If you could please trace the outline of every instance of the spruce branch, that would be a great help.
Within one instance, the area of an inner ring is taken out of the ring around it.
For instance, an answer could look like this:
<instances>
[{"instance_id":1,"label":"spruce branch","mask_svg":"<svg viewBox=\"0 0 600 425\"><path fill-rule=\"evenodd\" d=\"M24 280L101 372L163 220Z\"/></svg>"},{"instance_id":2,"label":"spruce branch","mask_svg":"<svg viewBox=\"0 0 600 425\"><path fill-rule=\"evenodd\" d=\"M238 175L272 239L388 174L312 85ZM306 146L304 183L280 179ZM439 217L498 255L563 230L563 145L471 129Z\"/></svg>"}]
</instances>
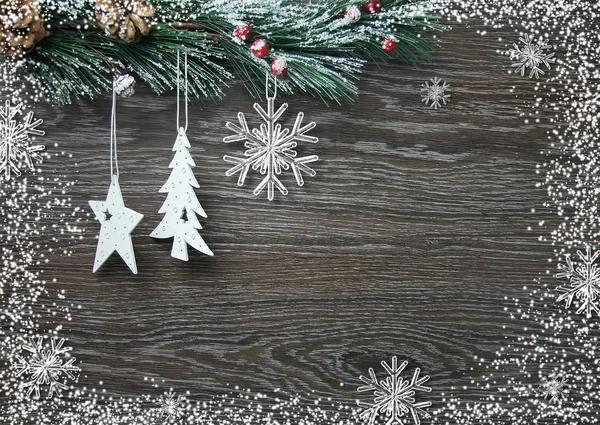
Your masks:
<instances>
[{"instance_id":1,"label":"spruce branch","mask_svg":"<svg viewBox=\"0 0 600 425\"><path fill-rule=\"evenodd\" d=\"M351 102L358 96L355 81L367 60L381 61L398 60L413 64L430 59L435 46L428 33L445 29L427 11L428 0L380 0L382 12L372 14L363 13L359 22L352 24L344 20L344 12L352 0L324 0L316 4L301 4L287 0L252 0L238 1L214 0L149 0L155 10L151 32L136 43L128 43L106 33L95 24L94 0L67 0L63 8L51 7L46 10L46 20L52 34L39 43L31 54L23 58L26 70L61 103L82 95L93 96L106 91L111 87L111 68L104 62L122 63L124 67L135 73L157 93L172 89L176 82L176 51L188 52L190 79L190 94L198 97L221 98L224 89L231 80L240 79L254 97L264 97L265 73L269 71L270 61L277 57L285 59L289 67L287 76L279 80L279 89L286 94L309 93L326 102ZM251 52L249 43L240 42L233 37L233 30L241 21L252 24L252 39L264 38L270 45L268 58L258 59ZM398 41L397 48L391 53L382 50L381 39L392 35Z\"/></svg>"}]
</instances>

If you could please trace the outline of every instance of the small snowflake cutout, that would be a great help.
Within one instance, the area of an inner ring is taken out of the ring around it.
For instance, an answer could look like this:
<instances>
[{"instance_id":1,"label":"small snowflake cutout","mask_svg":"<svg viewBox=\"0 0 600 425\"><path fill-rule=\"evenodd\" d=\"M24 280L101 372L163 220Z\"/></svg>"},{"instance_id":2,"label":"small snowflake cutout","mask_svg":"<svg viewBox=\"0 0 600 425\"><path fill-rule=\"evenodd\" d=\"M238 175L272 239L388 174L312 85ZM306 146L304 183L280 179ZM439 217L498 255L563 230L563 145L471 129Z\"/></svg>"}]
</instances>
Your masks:
<instances>
[{"instance_id":1,"label":"small snowflake cutout","mask_svg":"<svg viewBox=\"0 0 600 425\"><path fill-rule=\"evenodd\" d=\"M369 371L369 378L360 375L360 380L367 384L358 388L358 392L373 392L374 398L374 403L358 403L367 406L359 414L359 418L365 421L369 425L373 425L379 416L383 416L386 421L386 425L404 425L403 417L409 414L411 415L415 425L420 425L420 417L427 418L431 416L423 409L430 406L432 402L417 402L415 398L417 392L430 392L432 388L422 385L429 380L429 376L420 377L420 369L416 368L411 380L406 380L400 375L408 364L406 360L398 366L397 357L393 356L391 366L384 361L380 362L388 375L385 379L380 381L371 367Z\"/></svg>"},{"instance_id":2,"label":"small snowflake cutout","mask_svg":"<svg viewBox=\"0 0 600 425\"><path fill-rule=\"evenodd\" d=\"M166 418L167 421L170 421L180 417L182 412L181 405L183 398L181 395L176 395L171 388L170 391L162 396L159 401L160 405L160 416Z\"/></svg>"},{"instance_id":3,"label":"small snowflake cutout","mask_svg":"<svg viewBox=\"0 0 600 425\"><path fill-rule=\"evenodd\" d=\"M566 399L566 395L568 391L565 387L566 387L566 379L563 377L559 377L557 373L553 373L548 376L541 379L540 391L543 396L545 400L550 396L550 403L558 403L563 401Z\"/></svg>"},{"instance_id":4,"label":"small snowflake cutout","mask_svg":"<svg viewBox=\"0 0 600 425\"><path fill-rule=\"evenodd\" d=\"M74 365L75 357L68 357L72 347L63 347L65 340L61 339L58 341L52 337L50 345L44 345L42 336L36 338L31 338L29 342L23 344L22 348L31 354L26 358L16 356L17 361L16 368L16 377L25 376L24 388L28 388L27 395L30 396L34 391L36 397L40 398L40 387L47 386L47 397L50 398L55 394L59 397L63 390L69 389L65 382L65 378L75 379L75 373L81 370Z\"/></svg>"},{"instance_id":5,"label":"small snowflake cutout","mask_svg":"<svg viewBox=\"0 0 600 425\"><path fill-rule=\"evenodd\" d=\"M24 169L34 170L34 161L41 164L43 157L38 153L46 148L42 145L33 145L34 136L42 136L46 133L36 128L44 121L40 119L33 121L33 112L29 111L21 122L18 118L23 115L23 110L24 106L22 103L12 106L10 101L6 100L4 107L0 107L0 173L4 174L4 180L9 181L12 175L19 177Z\"/></svg>"},{"instance_id":6,"label":"small snowflake cutout","mask_svg":"<svg viewBox=\"0 0 600 425\"><path fill-rule=\"evenodd\" d=\"M580 251L576 252L580 260L580 264L574 265L570 256L566 256L566 265L559 263L559 268L563 271L555 275L559 278L567 278L570 282L569 286L558 286L557 291L562 294L556 298L558 302L565 302L567 310L575 302L579 307L575 314L585 314L587 318L591 318L594 312L600 316L600 271L597 266L596 261L600 255L600 251L593 253L590 245L586 245L586 250L585 254Z\"/></svg>"},{"instance_id":7,"label":"small snowflake cutout","mask_svg":"<svg viewBox=\"0 0 600 425\"><path fill-rule=\"evenodd\" d=\"M540 74L544 76L544 72L540 67L543 63L549 71L551 68L550 63L554 62L554 52L546 52L553 48L542 40L535 42L533 38L528 34L518 40L522 43L522 46L513 43L513 49L509 49L510 59L517 61L511 66L516 67L516 72L524 76L527 69L530 69L529 78L534 78L539 79Z\"/></svg>"},{"instance_id":8,"label":"small snowflake cutout","mask_svg":"<svg viewBox=\"0 0 600 425\"><path fill-rule=\"evenodd\" d=\"M446 93L451 91L450 85L436 76L423 84L422 93L422 101L431 108L437 109L443 105L445 106L449 101L451 95Z\"/></svg>"}]
</instances>

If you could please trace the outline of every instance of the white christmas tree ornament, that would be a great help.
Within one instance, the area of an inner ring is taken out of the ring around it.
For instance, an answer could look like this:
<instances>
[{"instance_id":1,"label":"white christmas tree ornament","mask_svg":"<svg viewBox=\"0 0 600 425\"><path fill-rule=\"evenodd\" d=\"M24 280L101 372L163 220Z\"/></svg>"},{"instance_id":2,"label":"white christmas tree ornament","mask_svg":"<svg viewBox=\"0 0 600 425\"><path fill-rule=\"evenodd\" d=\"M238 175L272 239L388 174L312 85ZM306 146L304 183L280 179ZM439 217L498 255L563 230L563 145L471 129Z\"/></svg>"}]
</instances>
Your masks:
<instances>
[{"instance_id":1,"label":"white christmas tree ornament","mask_svg":"<svg viewBox=\"0 0 600 425\"><path fill-rule=\"evenodd\" d=\"M172 150L175 154L169 166L172 170L167 182L160 188L159 193L167 193L167 197L158 213L165 214L162 220L149 236L156 238L173 238L171 255L176 258L188 262L188 245L205 254L212 256L212 252L198 232L202 227L196 215L208 218L195 193L195 188L200 188L192 169L196 165L189 152L190 144L186 134L188 120L187 105L187 55L185 55L185 80L186 88L185 92L186 118L185 128L178 125L178 135ZM178 105L177 120L179 125L179 83L177 89L177 101ZM177 69L179 75L179 53Z\"/></svg>"}]
</instances>

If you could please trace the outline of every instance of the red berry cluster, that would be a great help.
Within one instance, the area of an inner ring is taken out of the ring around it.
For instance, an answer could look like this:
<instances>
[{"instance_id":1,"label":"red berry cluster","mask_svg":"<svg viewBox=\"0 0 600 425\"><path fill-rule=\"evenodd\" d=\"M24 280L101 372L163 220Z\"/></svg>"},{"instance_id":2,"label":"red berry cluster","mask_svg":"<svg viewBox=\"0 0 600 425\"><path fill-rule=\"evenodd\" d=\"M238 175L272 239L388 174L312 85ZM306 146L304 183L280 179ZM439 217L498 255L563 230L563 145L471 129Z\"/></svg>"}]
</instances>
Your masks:
<instances>
[{"instance_id":1,"label":"red berry cluster","mask_svg":"<svg viewBox=\"0 0 600 425\"><path fill-rule=\"evenodd\" d=\"M347 22L351 23L355 23L359 21L361 16L361 8L354 3L346 8L344 15ZM381 6L379 0L368 0L362 7L362 11L368 14L373 14L381 12ZM383 37L381 41L382 48L387 52L392 52L396 48L397 44L397 40L392 36Z\"/></svg>"},{"instance_id":2,"label":"red berry cluster","mask_svg":"<svg viewBox=\"0 0 600 425\"><path fill-rule=\"evenodd\" d=\"M360 7L354 4L347 7L344 14L347 22L354 23L359 21L363 10L366 14L373 14L381 12L381 6L379 0L368 0L362 7L362 12ZM263 58L267 56L269 52L269 45L267 41L259 38L253 41L250 48L253 54L259 58ZM246 23L241 23L234 28L234 37L241 42L248 42L252 33L252 28L250 24ZM279 77L285 76L288 70L287 62L282 58L275 58L271 63L271 70L273 74ZM382 37L381 44L382 48L387 52L392 52L397 47L397 40L392 36Z\"/></svg>"},{"instance_id":3,"label":"red berry cluster","mask_svg":"<svg viewBox=\"0 0 600 425\"><path fill-rule=\"evenodd\" d=\"M263 39L255 39L252 43L250 49L255 56L259 58L263 58L267 56L269 51L269 45L267 41ZM250 24L246 23L242 23L234 28L234 37L243 42L248 41L252 32L252 28ZM271 63L271 70L274 75L280 77L285 76L288 70L287 62L282 58L275 58Z\"/></svg>"}]
</instances>

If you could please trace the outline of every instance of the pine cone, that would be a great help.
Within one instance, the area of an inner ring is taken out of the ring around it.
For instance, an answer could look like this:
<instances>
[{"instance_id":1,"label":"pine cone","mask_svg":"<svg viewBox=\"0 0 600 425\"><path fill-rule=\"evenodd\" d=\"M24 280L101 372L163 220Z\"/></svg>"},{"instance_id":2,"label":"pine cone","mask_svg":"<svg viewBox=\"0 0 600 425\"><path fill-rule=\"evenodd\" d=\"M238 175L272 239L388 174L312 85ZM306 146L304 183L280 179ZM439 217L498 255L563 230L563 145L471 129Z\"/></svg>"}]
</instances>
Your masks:
<instances>
[{"instance_id":1,"label":"pine cone","mask_svg":"<svg viewBox=\"0 0 600 425\"><path fill-rule=\"evenodd\" d=\"M40 8L38 0L9 0L7 1L0 1L0 53L9 57L15 57L29 51L40 41L51 34L44 27L44 21L41 15Z\"/></svg>"},{"instance_id":2,"label":"pine cone","mask_svg":"<svg viewBox=\"0 0 600 425\"><path fill-rule=\"evenodd\" d=\"M153 17L155 12L153 7L144 3L144 0L97 0L95 11L98 24L110 36L121 39L126 42L136 42L140 40L143 35L147 35L150 31L150 27L148 23L149 19Z\"/></svg>"}]
</instances>

